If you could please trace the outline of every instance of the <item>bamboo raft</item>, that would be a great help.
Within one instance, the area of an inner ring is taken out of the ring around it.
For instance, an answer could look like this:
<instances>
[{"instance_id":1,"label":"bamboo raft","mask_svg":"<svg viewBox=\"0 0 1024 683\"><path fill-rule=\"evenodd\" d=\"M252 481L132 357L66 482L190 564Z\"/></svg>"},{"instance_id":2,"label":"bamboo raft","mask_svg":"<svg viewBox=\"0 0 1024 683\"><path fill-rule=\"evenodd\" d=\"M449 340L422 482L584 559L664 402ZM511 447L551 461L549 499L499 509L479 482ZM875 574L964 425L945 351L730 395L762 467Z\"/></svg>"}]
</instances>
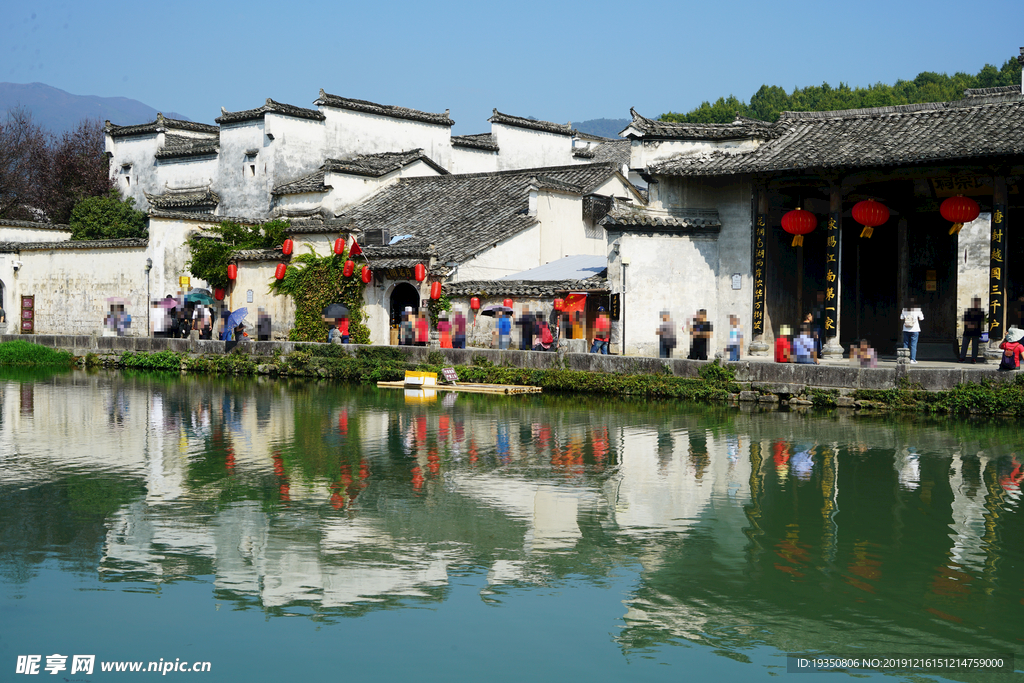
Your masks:
<instances>
[{"instance_id":1,"label":"bamboo raft","mask_svg":"<svg viewBox=\"0 0 1024 683\"><path fill-rule=\"evenodd\" d=\"M475 393L509 395L531 393L541 393L541 387L525 385L475 384L437 384L426 386L419 384L408 384L403 380L398 381L381 381L376 383L379 388L397 389L428 390Z\"/></svg>"}]
</instances>

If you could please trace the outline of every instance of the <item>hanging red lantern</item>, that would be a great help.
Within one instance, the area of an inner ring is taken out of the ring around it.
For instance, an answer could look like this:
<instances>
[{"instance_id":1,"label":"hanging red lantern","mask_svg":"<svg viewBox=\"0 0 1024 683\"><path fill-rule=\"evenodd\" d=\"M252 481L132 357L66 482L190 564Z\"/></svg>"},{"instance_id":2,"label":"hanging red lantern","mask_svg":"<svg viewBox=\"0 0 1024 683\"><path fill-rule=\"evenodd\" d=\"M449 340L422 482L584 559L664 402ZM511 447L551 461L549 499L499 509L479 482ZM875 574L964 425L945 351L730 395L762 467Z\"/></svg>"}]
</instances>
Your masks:
<instances>
[{"instance_id":1,"label":"hanging red lantern","mask_svg":"<svg viewBox=\"0 0 1024 683\"><path fill-rule=\"evenodd\" d=\"M283 255L287 256L292 254L294 245L292 239L286 238L283 242L282 247L282 251Z\"/></svg>"},{"instance_id":2,"label":"hanging red lantern","mask_svg":"<svg viewBox=\"0 0 1024 683\"><path fill-rule=\"evenodd\" d=\"M960 195L945 199L940 207L940 213L944 219L948 220L954 224L949 230L949 234L952 235L959 232L963 225L976 219L980 213L980 208L977 202L972 199Z\"/></svg>"},{"instance_id":3,"label":"hanging red lantern","mask_svg":"<svg viewBox=\"0 0 1024 683\"><path fill-rule=\"evenodd\" d=\"M888 219L890 214L888 208L879 202L872 199L867 199L855 204L852 210L852 215L855 221L864 226L860 236L864 238L870 238L873 233L873 228L884 224Z\"/></svg>"},{"instance_id":4,"label":"hanging red lantern","mask_svg":"<svg viewBox=\"0 0 1024 683\"><path fill-rule=\"evenodd\" d=\"M553 307L555 311L562 311L564 307L564 299L560 298L556 298L553 302Z\"/></svg>"},{"instance_id":5,"label":"hanging red lantern","mask_svg":"<svg viewBox=\"0 0 1024 683\"><path fill-rule=\"evenodd\" d=\"M436 300L440 298L442 290L442 285L440 281L435 281L431 283L430 290L430 299Z\"/></svg>"},{"instance_id":6,"label":"hanging red lantern","mask_svg":"<svg viewBox=\"0 0 1024 683\"><path fill-rule=\"evenodd\" d=\"M423 282L426 278L426 267L422 264L416 264L414 271L416 282Z\"/></svg>"},{"instance_id":7,"label":"hanging red lantern","mask_svg":"<svg viewBox=\"0 0 1024 683\"><path fill-rule=\"evenodd\" d=\"M216 301L222 301L225 297L225 290L222 288L214 288L214 297Z\"/></svg>"},{"instance_id":8,"label":"hanging red lantern","mask_svg":"<svg viewBox=\"0 0 1024 683\"><path fill-rule=\"evenodd\" d=\"M364 266L361 271L361 279L364 284L369 284L372 278L372 273L369 267Z\"/></svg>"},{"instance_id":9,"label":"hanging red lantern","mask_svg":"<svg viewBox=\"0 0 1024 683\"><path fill-rule=\"evenodd\" d=\"M343 277L351 277L354 272L354 262L350 260L346 260L343 266Z\"/></svg>"},{"instance_id":10,"label":"hanging red lantern","mask_svg":"<svg viewBox=\"0 0 1024 683\"><path fill-rule=\"evenodd\" d=\"M227 265L227 276L229 280L235 280L237 277L237 268L236 264L232 263Z\"/></svg>"},{"instance_id":11,"label":"hanging red lantern","mask_svg":"<svg viewBox=\"0 0 1024 683\"><path fill-rule=\"evenodd\" d=\"M477 297L472 297L470 300L470 308L475 311L479 310L481 305L480 299Z\"/></svg>"},{"instance_id":12,"label":"hanging red lantern","mask_svg":"<svg viewBox=\"0 0 1024 683\"><path fill-rule=\"evenodd\" d=\"M275 278L280 281L284 279L286 272L287 268L287 264L283 263L279 263L276 267L275 272Z\"/></svg>"},{"instance_id":13,"label":"hanging red lantern","mask_svg":"<svg viewBox=\"0 0 1024 683\"><path fill-rule=\"evenodd\" d=\"M507 307L508 308L512 308L513 306L513 301L511 298L507 298L503 300L503 306Z\"/></svg>"},{"instance_id":14,"label":"hanging red lantern","mask_svg":"<svg viewBox=\"0 0 1024 683\"><path fill-rule=\"evenodd\" d=\"M335 240L333 250L335 255L339 256L343 254L345 249L345 241L342 237Z\"/></svg>"},{"instance_id":15,"label":"hanging red lantern","mask_svg":"<svg viewBox=\"0 0 1024 683\"><path fill-rule=\"evenodd\" d=\"M803 235L810 233L817 227L817 218L812 212L803 210L800 207L788 212L782 217L781 224L784 230L794 236L791 247L803 246Z\"/></svg>"}]
</instances>

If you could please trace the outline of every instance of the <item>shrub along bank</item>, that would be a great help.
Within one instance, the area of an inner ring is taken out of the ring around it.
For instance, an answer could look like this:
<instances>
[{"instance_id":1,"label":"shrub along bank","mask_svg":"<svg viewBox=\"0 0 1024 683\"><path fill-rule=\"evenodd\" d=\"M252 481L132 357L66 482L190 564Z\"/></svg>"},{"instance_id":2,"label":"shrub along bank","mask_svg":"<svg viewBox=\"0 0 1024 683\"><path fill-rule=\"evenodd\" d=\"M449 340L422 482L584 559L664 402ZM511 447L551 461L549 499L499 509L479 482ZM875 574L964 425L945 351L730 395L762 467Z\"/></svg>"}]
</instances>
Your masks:
<instances>
[{"instance_id":1,"label":"shrub along bank","mask_svg":"<svg viewBox=\"0 0 1024 683\"><path fill-rule=\"evenodd\" d=\"M21 340L17 340L0 343L0 365L33 366L47 366L70 367L74 364L74 358L71 353L52 349L44 346Z\"/></svg>"}]
</instances>

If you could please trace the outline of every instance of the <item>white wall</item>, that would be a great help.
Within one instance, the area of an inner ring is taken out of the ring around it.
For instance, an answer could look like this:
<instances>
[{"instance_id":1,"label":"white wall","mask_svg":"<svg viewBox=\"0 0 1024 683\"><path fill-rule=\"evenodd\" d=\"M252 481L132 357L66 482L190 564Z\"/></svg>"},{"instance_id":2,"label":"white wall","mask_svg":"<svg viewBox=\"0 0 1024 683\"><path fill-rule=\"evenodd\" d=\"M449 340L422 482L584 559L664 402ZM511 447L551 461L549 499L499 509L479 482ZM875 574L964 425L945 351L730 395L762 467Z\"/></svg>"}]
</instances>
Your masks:
<instances>
[{"instance_id":1,"label":"white wall","mask_svg":"<svg viewBox=\"0 0 1024 683\"><path fill-rule=\"evenodd\" d=\"M111 177L124 196L134 198L136 207L145 212L150 208L143 192L156 193L160 185L155 165L155 153L158 148L158 133L144 135L113 138L109 133L106 137L106 149L111 155L109 168ZM131 164L131 169L122 169L122 164Z\"/></svg>"},{"instance_id":2,"label":"white wall","mask_svg":"<svg viewBox=\"0 0 1024 683\"><path fill-rule=\"evenodd\" d=\"M271 340L286 340L295 322L295 306L291 296L271 293L269 287L273 280L278 261L243 261L237 263L238 268L236 281L225 299L225 303L231 311L243 307L248 309L246 320L247 332L254 341L257 333L255 329L258 319L258 308L263 307L271 317L272 329ZM250 289L253 294L253 301L248 303L247 294Z\"/></svg>"},{"instance_id":3,"label":"white wall","mask_svg":"<svg viewBox=\"0 0 1024 683\"><path fill-rule=\"evenodd\" d=\"M499 162L499 152L453 145L451 153L451 161L448 170L454 174L471 174L497 171Z\"/></svg>"},{"instance_id":4,"label":"white wall","mask_svg":"<svg viewBox=\"0 0 1024 683\"><path fill-rule=\"evenodd\" d=\"M758 140L729 140L719 141L697 140L657 140L633 139L631 146L630 168L639 169L646 169L651 165L679 155L693 155L718 151L726 151L735 153L755 150L762 142Z\"/></svg>"},{"instance_id":5,"label":"white wall","mask_svg":"<svg viewBox=\"0 0 1024 683\"><path fill-rule=\"evenodd\" d=\"M492 123L492 135L499 148L498 157L498 170L508 170L552 166L570 165L574 163L572 152L572 137L570 136L496 123Z\"/></svg>"},{"instance_id":6,"label":"white wall","mask_svg":"<svg viewBox=\"0 0 1024 683\"><path fill-rule=\"evenodd\" d=\"M72 232L65 226L58 226L41 223L25 225L11 225L0 221L0 243L7 242L41 242L62 241L70 238Z\"/></svg>"},{"instance_id":7,"label":"white wall","mask_svg":"<svg viewBox=\"0 0 1024 683\"><path fill-rule=\"evenodd\" d=\"M429 157L441 166L447 168L451 158L450 126L390 117L320 105L319 110L326 115L325 124L326 134L324 154L325 158L341 158L349 155L422 149Z\"/></svg>"}]
</instances>

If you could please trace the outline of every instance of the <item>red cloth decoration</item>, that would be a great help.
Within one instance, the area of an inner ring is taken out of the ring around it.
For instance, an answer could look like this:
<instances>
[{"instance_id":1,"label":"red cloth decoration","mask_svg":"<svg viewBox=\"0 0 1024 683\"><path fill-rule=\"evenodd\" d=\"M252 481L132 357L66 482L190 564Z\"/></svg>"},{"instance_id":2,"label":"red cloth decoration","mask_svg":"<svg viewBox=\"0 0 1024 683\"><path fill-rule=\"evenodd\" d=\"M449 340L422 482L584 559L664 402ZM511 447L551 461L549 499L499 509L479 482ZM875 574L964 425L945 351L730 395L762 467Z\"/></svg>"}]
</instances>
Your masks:
<instances>
[{"instance_id":1,"label":"red cloth decoration","mask_svg":"<svg viewBox=\"0 0 1024 683\"><path fill-rule=\"evenodd\" d=\"M222 301L225 297L225 293L224 289L220 288L214 288L214 298L218 301Z\"/></svg>"},{"instance_id":2,"label":"red cloth decoration","mask_svg":"<svg viewBox=\"0 0 1024 683\"><path fill-rule=\"evenodd\" d=\"M335 255L341 256L344 252L345 242L343 238L339 238L335 240L333 250Z\"/></svg>"},{"instance_id":3,"label":"red cloth decoration","mask_svg":"<svg viewBox=\"0 0 1024 683\"><path fill-rule=\"evenodd\" d=\"M513 306L513 300L509 298L503 300L503 306L510 308L514 307Z\"/></svg>"},{"instance_id":4,"label":"red cloth decoration","mask_svg":"<svg viewBox=\"0 0 1024 683\"><path fill-rule=\"evenodd\" d=\"M855 221L864 226L860 236L866 238L870 238L873 233L873 228L884 224L888 219L890 214L888 208L879 202L872 199L868 199L855 204L852 210L852 215Z\"/></svg>"},{"instance_id":5,"label":"red cloth decoration","mask_svg":"<svg viewBox=\"0 0 1024 683\"><path fill-rule=\"evenodd\" d=\"M416 281L423 282L426 278L426 267L422 264L416 264L414 271Z\"/></svg>"},{"instance_id":6,"label":"red cloth decoration","mask_svg":"<svg viewBox=\"0 0 1024 683\"><path fill-rule=\"evenodd\" d=\"M350 260L346 260L343 267L343 277L351 277L354 272L354 262Z\"/></svg>"},{"instance_id":7,"label":"red cloth decoration","mask_svg":"<svg viewBox=\"0 0 1024 683\"><path fill-rule=\"evenodd\" d=\"M232 263L227 265L227 276L229 280L235 280L237 277L237 265Z\"/></svg>"},{"instance_id":8,"label":"red cloth decoration","mask_svg":"<svg viewBox=\"0 0 1024 683\"><path fill-rule=\"evenodd\" d=\"M787 213L782 217L781 224L784 230L788 233L795 235L791 245L794 247L803 245L803 235L810 233L817 227L817 218L812 212L803 210L799 207Z\"/></svg>"},{"instance_id":9,"label":"red cloth decoration","mask_svg":"<svg viewBox=\"0 0 1024 683\"><path fill-rule=\"evenodd\" d=\"M349 252L349 256L352 257L360 255L363 253L362 250L354 238L353 239L352 245Z\"/></svg>"},{"instance_id":10,"label":"red cloth decoration","mask_svg":"<svg viewBox=\"0 0 1024 683\"><path fill-rule=\"evenodd\" d=\"M361 271L361 279L364 284L369 284L372 278L372 273L369 267L364 266Z\"/></svg>"},{"instance_id":11,"label":"red cloth decoration","mask_svg":"<svg viewBox=\"0 0 1024 683\"><path fill-rule=\"evenodd\" d=\"M481 303L479 297L472 297L470 300L470 308L475 311L480 309Z\"/></svg>"},{"instance_id":12,"label":"red cloth decoration","mask_svg":"<svg viewBox=\"0 0 1024 683\"><path fill-rule=\"evenodd\" d=\"M430 292L430 299L436 300L440 298L442 290L442 285L440 281L435 281L431 283Z\"/></svg>"},{"instance_id":13,"label":"red cloth decoration","mask_svg":"<svg viewBox=\"0 0 1024 683\"><path fill-rule=\"evenodd\" d=\"M977 202L972 199L960 195L944 200L940 207L940 213L944 219L948 220L954 224L949 231L950 235L958 233L964 224L974 220L980 215L980 208Z\"/></svg>"},{"instance_id":14,"label":"red cloth decoration","mask_svg":"<svg viewBox=\"0 0 1024 683\"><path fill-rule=\"evenodd\" d=\"M293 240L289 238L284 240L282 247L282 253L287 256L292 254L293 250Z\"/></svg>"},{"instance_id":15,"label":"red cloth decoration","mask_svg":"<svg viewBox=\"0 0 1024 683\"><path fill-rule=\"evenodd\" d=\"M287 264L283 263L279 263L276 267L275 272L275 278L280 281L284 279L286 272L287 268Z\"/></svg>"}]
</instances>

